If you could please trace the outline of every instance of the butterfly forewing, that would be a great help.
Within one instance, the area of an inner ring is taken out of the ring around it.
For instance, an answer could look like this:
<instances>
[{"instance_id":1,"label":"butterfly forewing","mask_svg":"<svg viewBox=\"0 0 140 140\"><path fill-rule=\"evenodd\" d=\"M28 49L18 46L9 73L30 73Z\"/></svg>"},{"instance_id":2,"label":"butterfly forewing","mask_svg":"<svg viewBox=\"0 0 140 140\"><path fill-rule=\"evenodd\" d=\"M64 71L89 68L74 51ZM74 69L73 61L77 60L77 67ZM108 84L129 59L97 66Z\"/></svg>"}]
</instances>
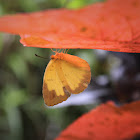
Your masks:
<instances>
[{"instance_id":1,"label":"butterfly forewing","mask_svg":"<svg viewBox=\"0 0 140 140\"><path fill-rule=\"evenodd\" d=\"M43 97L46 105L51 106L55 105L64 101L67 100L67 99L70 95L70 93L64 88L63 84L60 79L58 75L57 70L56 64L58 63L57 60L51 60L48 65L45 71L43 82Z\"/></svg>"}]
</instances>

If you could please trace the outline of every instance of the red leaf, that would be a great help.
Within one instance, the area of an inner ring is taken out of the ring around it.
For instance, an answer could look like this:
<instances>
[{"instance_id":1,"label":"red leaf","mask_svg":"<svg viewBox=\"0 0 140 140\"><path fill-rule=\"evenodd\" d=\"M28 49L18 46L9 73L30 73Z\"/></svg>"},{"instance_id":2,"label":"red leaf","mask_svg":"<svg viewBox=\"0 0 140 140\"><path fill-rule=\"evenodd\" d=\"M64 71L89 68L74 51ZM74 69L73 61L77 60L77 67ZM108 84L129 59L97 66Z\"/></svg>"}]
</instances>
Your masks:
<instances>
[{"instance_id":1,"label":"red leaf","mask_svg":"<svg viewBox=\"0 0 140 140\"><path fill-rule=\"evenodd\" d=\"M109 102L100 106L88 113L84 115L77 120L68 127L68 128L64 130L56 140L126 140L131 139L138 134L140 134L140 109L139 111L140 105L140 101L138 101L133 103L125 105L119 108L115 107L113 103L111 102Z\"/></svg>"},{"instance_id":2,"label":"red leaf","mask_svg":"<svg viewBox=\"0 0 140 140\"><path fill-rule=\"evenodd\" d=\"M108 0L107 2L94 4L79 10L68 10L64 9L54 10L50 10L38 12L27 14L19 14L11 16L5 16L0 18L0 31L7 32L15 34L19 34L21 37L21 43L26 46L48 48L67 48L74 49L78 48L83 49L100 49L113 51L124 52L133 52L140 53L140 0L129 0L125 1L119 0Z\"/></svg>"}]
</instances>

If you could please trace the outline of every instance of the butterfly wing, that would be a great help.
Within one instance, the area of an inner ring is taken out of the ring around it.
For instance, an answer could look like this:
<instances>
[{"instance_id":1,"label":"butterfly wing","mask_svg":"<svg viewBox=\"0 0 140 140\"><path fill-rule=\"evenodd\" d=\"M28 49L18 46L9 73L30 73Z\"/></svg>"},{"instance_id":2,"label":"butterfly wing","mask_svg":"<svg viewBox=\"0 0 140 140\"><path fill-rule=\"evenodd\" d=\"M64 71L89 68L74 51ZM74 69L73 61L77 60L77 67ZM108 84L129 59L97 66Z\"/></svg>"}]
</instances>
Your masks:
<instances>
[{"instance_id":1,"label":"butterfly wing","mask_svg":"<svg viewBox=\"0 0 140 140\"><path fill-rule=\"evenodd\" d=\"M81 92L85 89L86 89L90 81L91 77L90 67L88 63L84 60L76 56L74 56L66 54L62 54L62 58L60 59L52 59L49 63L45 71L43 83L43 97L45 101L46 105L51 106L55 105L64 101L67 100L67 99L71 94L72 93L76 94Z\"/></svg>"},{"instance_id":2,"label":"butterfly wing","mask_svg":"<svg viewBox=\"0 0 140 140\"><path fill-rule=\"evenodd\" d=\"M49 63L46 69L44 74L43 85L43 97L46 105L51 106L55 105L64 101L68 99L67 98L71 95L65 88L60 78L59 77L57 70L60 69L59 67L60 60L52 59Z\"/></svg>"},{"instance_id":3,"label":"butterfly wing","mask_svg":"<svg viewBox=\"0 0 140 140\"><path fill-rule=\"evenodd\" d=\"M91 77L91 73L89 64L84 60L76 56L71 55L67 54L63 54L64 58L63 60L57 60L60 62L56 64L58 69L57 68L57 72L59 76L60 81L62 82L66 90L71 93L76 94L81 92L85 89L86 89L89 83L90 83Z\"/></svg>"}]
</instances>

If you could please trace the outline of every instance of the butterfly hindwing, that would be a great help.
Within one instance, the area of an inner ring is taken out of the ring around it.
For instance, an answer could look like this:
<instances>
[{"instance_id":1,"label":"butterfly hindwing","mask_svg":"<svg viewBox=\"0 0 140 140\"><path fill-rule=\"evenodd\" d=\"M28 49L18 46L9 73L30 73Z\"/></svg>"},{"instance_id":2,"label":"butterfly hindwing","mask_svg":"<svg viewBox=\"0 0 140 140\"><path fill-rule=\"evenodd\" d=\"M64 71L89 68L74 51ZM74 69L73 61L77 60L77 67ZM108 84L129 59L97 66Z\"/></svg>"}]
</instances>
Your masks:
<instances>
[{"instance_id":1,"label":"butterfly hindwing","mask_svg":"<svg viewBox=\"0 0 140 140\"><path fill-rule=\"evenodd\" d=\"M56 67L59 67L58 74L60 78L63 83L64 86L65 84L65 88L70 92L74 94L80 93L81 92L85 89L86 89L89 83L91 78L91 74L89 64L84 60L78 57L74 56L74 57L74 60L72 64L71 62L64 60L66 59L62 60L58 60L62 63L61 64L59 63L55 64L59 66ZM82 67L81 65L75 65L78 63L82 63ZM72 58L73 60L72 56L73 57L71 54L71 60ZM79 62L76 62L77 61Z\"/></svg>"}]
</instances>

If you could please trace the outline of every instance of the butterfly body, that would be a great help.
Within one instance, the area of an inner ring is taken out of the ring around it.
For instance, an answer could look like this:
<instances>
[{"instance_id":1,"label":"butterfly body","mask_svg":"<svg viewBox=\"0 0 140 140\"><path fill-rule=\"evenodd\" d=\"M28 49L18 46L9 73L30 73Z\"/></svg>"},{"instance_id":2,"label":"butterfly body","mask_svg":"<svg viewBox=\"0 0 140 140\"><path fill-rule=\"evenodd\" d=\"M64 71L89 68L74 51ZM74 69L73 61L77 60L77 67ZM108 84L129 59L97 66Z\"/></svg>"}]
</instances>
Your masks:
<instances>
[{"instance_id":1,"label":"butterfly body","mask_svg":"<svg viewBox=\"0 0 140 140\"><path fill-rule=\"evenodd\" d=\"M67 100L68 97L70 97L71 93L76 94L77 94L83 91L88 85L90 81L91 77L90 67L88 63L84 60L76 56L71 55L62 53L56 53L56 54L51 56L51 60L48 65L45 71L43 82L43 95L46 105L51 106L55 105L64 101Z\"/></svg>"}]
</instances>

